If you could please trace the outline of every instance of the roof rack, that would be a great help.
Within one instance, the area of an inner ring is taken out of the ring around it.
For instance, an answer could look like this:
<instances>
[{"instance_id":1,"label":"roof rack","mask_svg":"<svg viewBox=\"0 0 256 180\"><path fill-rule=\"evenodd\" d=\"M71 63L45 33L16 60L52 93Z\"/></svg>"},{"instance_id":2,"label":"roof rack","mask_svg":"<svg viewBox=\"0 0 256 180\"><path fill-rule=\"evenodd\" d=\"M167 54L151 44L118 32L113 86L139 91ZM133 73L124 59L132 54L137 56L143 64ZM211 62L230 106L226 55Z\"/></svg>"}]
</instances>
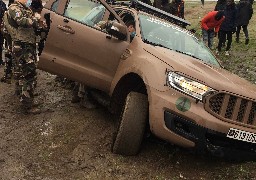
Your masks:
<instances>
[{"instance_id":1,"label":"roof rack","mask_svg":"<svg viewBox=\"0 0 256 180\"><path fill-rule=\"evenodd\" d=\"M119 5L128 6L132 8L134 8L138 10L143 11L145 12L153 15L166 20L184 28L189 25L191 25L191 23L183 19L173 15L164 11L147 4L137 0L125 1L108 0L108 3L114 5Z\"/></svg>"}]
</instances>

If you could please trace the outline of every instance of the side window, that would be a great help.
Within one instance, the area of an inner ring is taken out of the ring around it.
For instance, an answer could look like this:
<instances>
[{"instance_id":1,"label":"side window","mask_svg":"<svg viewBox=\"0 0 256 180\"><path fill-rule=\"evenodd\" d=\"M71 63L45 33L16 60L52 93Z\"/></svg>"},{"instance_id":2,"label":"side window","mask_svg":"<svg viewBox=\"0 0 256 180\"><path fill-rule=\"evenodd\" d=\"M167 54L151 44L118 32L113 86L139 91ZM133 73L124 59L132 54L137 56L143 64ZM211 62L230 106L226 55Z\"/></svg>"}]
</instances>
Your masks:
<instances>
[{"instance_id":1,"label":"side window","mask_svg":"<svg viewBox=\"0 0 256 180\"><path fill-rule=\"evenodd\" d=\"M53 2L51 9L52 11L56 12L58 7L60 3L60 0L55 0L57 1Z\"/></svg>"},{"instance_id":2,"label":"side window","mask_svg":"<svg viewBox=\"0 0 256 180\"><path fill-rule=\"evenodd\" d=\"M88 0L79 1L77 0L70 0L65 10L64 15L65 16L72 19L87 25L90 26L95 27L95 25L99 23L103 18L106 10L104 6L97 2L95 2Z\"/></svg>"}]
</instances>

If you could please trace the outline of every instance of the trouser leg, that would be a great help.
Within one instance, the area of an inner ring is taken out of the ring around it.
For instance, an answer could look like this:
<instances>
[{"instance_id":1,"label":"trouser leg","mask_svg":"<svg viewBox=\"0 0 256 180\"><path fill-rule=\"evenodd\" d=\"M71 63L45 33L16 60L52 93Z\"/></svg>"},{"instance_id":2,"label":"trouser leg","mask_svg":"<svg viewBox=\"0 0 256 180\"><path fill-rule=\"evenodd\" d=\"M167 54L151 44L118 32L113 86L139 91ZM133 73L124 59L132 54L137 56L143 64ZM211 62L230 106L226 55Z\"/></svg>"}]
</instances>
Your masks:
<instances>
[{"instance_id":1,"label":"trouser leg","mask_svg":"<svg viewBox=\"0 0 256 180\"><path fill-rule=\"evenodd\" d=\"M211 30L208 34L208 46L211 50L212 49L213 43L214 34L214 30Z\"/></svg>"},{"instance_id":2,"label":"trouser leg","mask_svg":"<svg viewBox=\"0 0 256 180\"><path fill-rule=\"evenodd\" d=\"M203 41L205 44L206 45L208 46L208 32L206 30L202 29L202 33Z\"/></svg>"},{"instance_id":3,"label":"trouser leg","mask_svg":"<svg viewBox=\"0 0 256 180\"><path fill-rule=\"evenodd\" d=\"M227 42L228 40L227 44L226 51L229 51L231 47L232 41L232 31L228 31L227 34Z\"/></svg>"},{"instance_id":4,"label":"trouser leg","mask_svg":"<svg viewBox=\"0 0 256 180\"><path fill-rule=\"evenodd\" d=\"M0 54L1 52L0 57L0 64L3 64L3 60L2 57L3 59L2 54L3 48L4 38L2 33L0 31Z\"/></svg>"},{"instance_id":5,"label":"trouser leg","mask_svg":"<svg viewBox=\"0 0 256 180\"><path fill-rule=\"evenodd\" d=\"M237 26L236 33L236 37L237 43L239 41L239 37L241 28L241 26Z\"/></svg>"},{"instance_id":6,"label":"trouser leg","mask_svg":"<svg viewBox=\"0 0 256 180\"><path fill-rule=\"evenodd\" d=\"M14 77L16 81L15 86L16 84L16 91L18 91L18 96L19 94L20 101L24 107L30 108L33 103L33 101L34 95L33 95L36 82L36 65L35 60L36 62L35 55L35 46L34 46L30 44L19 43L15 42L13 47L14 65Z\"/></svg>"},{"instance_id":7,"label":"trouser leg","mask_svg":"<svg viewBox=\"0 0 256 180\"><path fill-rule=\"evenodd\" d=\"M220 31L219 34L219 38L218 47L217 48L220 53L222 46L222 45L225 41L226 37L226 32L224 31Z\"/></svg>"},{"instance_id":8,"label":"trouser leg","mask_svg":"<svg viewBox=\"0 0 256 180\"><path fill-rule=\"evenodd\" d=\"M243 30L243 31L245 35L246 39L249 39L248 29L248 25L244 25L242 26Z\"/></svg>"},{"instance_id":9,"label":"trouser leg","mask_svg":"<svg viewBox=\"0 0 256 180\"><path fill-rule=\"evenodd\" d=\"M9 79L11 78L12 74L12 65L13 67L12 63L13 63L12 59L12 55L9 53L5 53L5 77Z\"/></svg>"}]
</instances>

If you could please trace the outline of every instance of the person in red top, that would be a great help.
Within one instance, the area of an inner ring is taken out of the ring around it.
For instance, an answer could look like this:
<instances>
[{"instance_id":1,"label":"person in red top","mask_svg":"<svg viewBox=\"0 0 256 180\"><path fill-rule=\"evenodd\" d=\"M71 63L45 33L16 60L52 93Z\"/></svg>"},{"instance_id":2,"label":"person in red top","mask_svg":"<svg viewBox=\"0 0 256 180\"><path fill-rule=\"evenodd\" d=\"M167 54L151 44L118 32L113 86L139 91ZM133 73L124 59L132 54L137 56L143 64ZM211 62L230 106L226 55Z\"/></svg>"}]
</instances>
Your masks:
<instances>
[{"instance_id":1,"label":"person in red top","mask_svg":"<svg viewBox=\"0 0 256 180\"><path fill-rule=\"evenodd\" d=\"M225 19L224 12L222 11L212 11L202 18L201 24L203 40L207 46L211 49L213 48L213 40L214 36L216 36L219 30L221 24L224 20Z\"/></svg>"}]
</instances>

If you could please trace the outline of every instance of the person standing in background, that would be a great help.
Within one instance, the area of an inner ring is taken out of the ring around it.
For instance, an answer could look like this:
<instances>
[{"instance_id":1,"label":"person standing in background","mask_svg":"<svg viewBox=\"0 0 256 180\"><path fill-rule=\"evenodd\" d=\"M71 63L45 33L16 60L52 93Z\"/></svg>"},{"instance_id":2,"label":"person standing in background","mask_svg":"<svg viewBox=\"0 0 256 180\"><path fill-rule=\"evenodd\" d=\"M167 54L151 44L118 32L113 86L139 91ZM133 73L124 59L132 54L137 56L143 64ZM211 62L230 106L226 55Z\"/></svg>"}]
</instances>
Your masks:
<instances>
[{"instance_id":1,"label":"person standing in background","mask_svg":"<svg viewBox=\"0 0 256 180\"><path fill-rule=\"evenodd\" d=\"M214 11L225 10L226 6L226 0L218 0L214 9Z\"/></svg>"},{"instance_id":2,"label":"person standing in background","mask_svg":"<svg viewBox=\"0 0 256 180\"><path fill-rule=\"evenodd\" d=\"M250 0L240 0L238 4L236 5L237 9L237 13L236 24L237 28L236 33L236 42L239 42L239 37L241 28L243 28L243 31L245 35L245 44L248 44L249 42L249 37L248 28L249 20L251 19L253 12L252 4L248 1Z\"/></svg>"},{"instance_id":3,"label":"person standing in background","mask_svg":"<svg viewBox=\"0 0 256 180\"><path fill-rule=\"evenodd\" d=\"M217 49L216 54L220 54L218 53L221 52L221 49L223 45L227 38L227 44L225 52L225 55L228 56L230 55L229 51L231 47L232 41L232 34L236 32L236 28L235 24L236 20L236 14L237 12L234 0L227 0L226 9L224 10L224 14L225 18L220 27L219 40Z\"/></svg>"},{"instance_id":4,"label":"person standing in background","mask_svg":"<svg viewBox=\"0 0 256 180\"><path fill-rule=\"evenodd\" d=\"M172 0L171 5L170 4L171 8L170 13L183 19L184 19L184 1L182 0Z\"/></svg>"},{"instance_id":5,"label":"person standing in background","mask_svg":"<svg viewBox=\"0 0 256 180\"><path fill-rule=\"evenodd\" d=\"M211 49L213 48L213 40L214 36L216 36L219 31L221 23L223 22L225 18L224 15L224 11L212 11L203 17L203 18L201 22L202 34L204 43Z\"/></svg>"}]
</instances>

